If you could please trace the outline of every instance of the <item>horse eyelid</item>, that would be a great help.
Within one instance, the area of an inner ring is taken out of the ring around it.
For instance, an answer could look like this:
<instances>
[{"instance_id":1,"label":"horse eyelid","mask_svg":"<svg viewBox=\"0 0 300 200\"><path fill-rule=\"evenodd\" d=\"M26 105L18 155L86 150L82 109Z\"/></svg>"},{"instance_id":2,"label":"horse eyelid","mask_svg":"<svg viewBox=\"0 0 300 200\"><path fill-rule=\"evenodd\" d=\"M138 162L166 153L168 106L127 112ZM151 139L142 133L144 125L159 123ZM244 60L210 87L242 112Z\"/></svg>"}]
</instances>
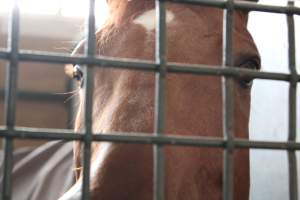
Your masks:
<instances>
[{"instance_id":1,"label":"horse eyelid","mask_svg":"<svg viewBox=\"0 0 300 200\"><path fill-rule=\"evenodd\" d=\"M83 81L84 83L83 78L83 72L81 67L79 66L81 65L73 65L73 78L80 82L80 87L83 87Z\"/></svg>"},{"instance_id":2,"label":"horse eyelid","mask_svg":"<svg viewBox=\"0 0 300 200\"><path fill-rule=\"evenodd\" d=\"M245 69L256 70L260 70L260 58L256 56L252 57L250 57L246 59L239 65L238 66ZM241 86L244 88L248 89L252 87L253 82L253 78L245 77L241 77L239 80Z\"/></svg>"},{"instance_id":3,"label":"horse eyelid","mask_svg":"<svg viewBox=\"0 0 300 200\"><path fill-rule=\"evenodd\" d=\"M235 66L242 68L257 70L259 70L260 69L261 61L259 56L257 55L239 55L238 57L237 55L234 63L234 67Z\"/></svg>"},{"instance_id":4,"label":"horse eyelid","mask_svg":"<svg viewBox=\"0 0 300 200\"><path fill-rule=\"evenodd\" d=\"M77 80L81 80L83 77L83 72L80 66L79 65L75 65L74 67L73 65L73 77L77 79Z\"/></svg>"},{"instance_id":5,"label":"horse eyelid","mask_svg":"<svg viewBox=\"0 0 300 200\"><path fill-rule=\"evenodd\" d=\"M257 61L257 59L250 59L246 61L239 66L239 67L247 69L255 70L259 70L260 68L260 63L261 62Z\"/></svg>"}]
</instances>

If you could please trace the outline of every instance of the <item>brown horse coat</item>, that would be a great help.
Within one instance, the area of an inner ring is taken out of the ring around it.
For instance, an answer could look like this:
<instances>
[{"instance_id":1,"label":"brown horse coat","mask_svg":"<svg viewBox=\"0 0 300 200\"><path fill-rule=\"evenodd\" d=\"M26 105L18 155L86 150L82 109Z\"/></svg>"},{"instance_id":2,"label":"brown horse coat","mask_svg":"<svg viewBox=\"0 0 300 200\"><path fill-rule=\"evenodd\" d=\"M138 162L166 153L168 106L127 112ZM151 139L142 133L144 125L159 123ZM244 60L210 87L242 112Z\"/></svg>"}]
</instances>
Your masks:
<instances>
[{"instance_id":1,"label":"brown horse coat","mask_svg":"<svg viewBox=\"0 0 300 200\"><path fill-rule=\"evenodd\" d=\"M95 73L95 87L94 96L93 129L95 133L122 132L142 132L153 133L154 97L154 73L141 71L103 68L96 68ZM93 200L152 200L153 176L152 145L104 143L94 143L93 148L91 174L91 195ZM166 113L166 133L187 136L199 136L222 137L222 104L221 81L220 77L179 74L167 74ZM215 8L168 3L167 10L167 58L169 62L174 62L194 64L221 65L222 55L222 33L223 11ZM222 188L223 154L222 149L182 147L167 146L165 150L166 161L165 166L165 191L167 200L222 200ZM123 1L115 0L110 0L109 5L111 12L111 16L103 28L97 32L97 54L105 56L154 60L155 37L154 22L154 1L140 0ZM259 56L255 45L246 27L247 23L247 13L237 11L234 16L235 20L234 33L234 62L237 67L255 68L259 67ZM242 84L240 80L236 80L235 89L235 137L242 138L248 138L248 126L250 103L250 88ZM234 195L236 200L247 200L249 195L249 150L236 150L235 155L234 187L235 191ZM79 199L81 192L81 186L78 182L61 200ZM80 148L78 144L74 152L77 159L77 167L80 167ZM76 130L81 128L81 107L78 116ZM75 53L82 52L82 44Z\"/></svg>"}]
</instances>

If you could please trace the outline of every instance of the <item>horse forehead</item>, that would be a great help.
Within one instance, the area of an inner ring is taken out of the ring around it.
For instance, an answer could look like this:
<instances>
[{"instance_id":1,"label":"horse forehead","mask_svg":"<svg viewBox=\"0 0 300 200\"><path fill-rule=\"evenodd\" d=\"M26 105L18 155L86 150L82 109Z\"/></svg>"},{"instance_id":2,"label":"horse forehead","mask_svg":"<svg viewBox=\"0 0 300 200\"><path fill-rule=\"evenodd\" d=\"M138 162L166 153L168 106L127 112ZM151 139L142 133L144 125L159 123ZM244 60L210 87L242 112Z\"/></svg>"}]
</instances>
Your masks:
<instances>
[{"instance_id":1,"label":"horse forehead","mask_svg":"<svg viewBox=\"0 0 300 200\"><path fill-rule=\"evenodd\" d=\"M193 26L193 27L197 26L201 29L201 33L213 33L217 31L221 32L222 24L223 20L222 19L223 14L222 10L208 7L203 7L203 6L195 8L188 6L175 5L171 4L166 11L166 23L168 27L179 27L185 24L185 26ZM157 14L155 9L150 9L136 15L132 20L132 24L142 26L146 32L149 33L155 30L156 26L156 16Z\"/></svg>"},{"instance_id":2,"label":"horse forehead","mask_svg":"<svg viewBox=\"0 0 300 200\"><path fill-rule=\"evenodd\" d=\"M148 31L151 31L155 29L155 25L156 25L155 21L156 17L156 11L155 9L151 9L151 10L146 11L137 16L133 21L134 24L140 25ZM174 19L175 18L175 14L170 10L166 10L166 22L167 24L171 23Z\"/></svg>"}]
</instances>

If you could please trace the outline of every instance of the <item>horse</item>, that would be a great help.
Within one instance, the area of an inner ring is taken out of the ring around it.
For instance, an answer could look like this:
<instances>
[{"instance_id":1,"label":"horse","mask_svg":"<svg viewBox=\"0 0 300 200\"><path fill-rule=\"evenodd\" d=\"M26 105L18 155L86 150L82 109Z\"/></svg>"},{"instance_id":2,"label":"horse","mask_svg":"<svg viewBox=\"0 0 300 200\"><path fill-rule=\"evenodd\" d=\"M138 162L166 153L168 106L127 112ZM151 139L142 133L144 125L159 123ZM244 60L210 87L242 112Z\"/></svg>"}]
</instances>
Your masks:
<instances>
[{"instance_id":1,"label":"horse","mask_svg":"<svg viewBox=\"0 0 300 200\"><path fill-rule=\"evenodd\" d=\"M155 72L137 70L105 68L100 67L94 70L93 118L93 132L103 134L112 132L143 133L153 134L154 121ZM105 142L93 142L92 147L90 185L91 200L148 200L153 199L153 152L152 145L144 144L132 144ZM222 96L221 77L216 76L168 73L166 77L165 133L183 136L223 137L222 118ZM167 62L195 64L202 64L210 66L222 66L223 9L166 2L167 50ZM97 55L122 58L150 60L155 61L155 0L107 0L110 13L110 17L100 30L96 32L96 49ZM219 148L207 148L164 146L165 164L165 180L164 187L166 200L202 200L222 200L223 150ZM259 70L260 58L256 45L247 29L248 11L234 11L233 41L233 58L235 67ZM251 80L234 79L234 118L236 123L234 127L235 137L248 139L248 126L250 107ZM235 150L234 157L234 198L240 200L249 199L249 150ZM76 200L81 198L82 167L80 142L76 142L74 151L77 174L77 181L73 187L58 200ZM80 130L83 126L83 94L80 94L81 104L78 111L75 130ZM79 44L74 53L76 55L84 52L84 41Z\"/></svg>"}]
</instances>

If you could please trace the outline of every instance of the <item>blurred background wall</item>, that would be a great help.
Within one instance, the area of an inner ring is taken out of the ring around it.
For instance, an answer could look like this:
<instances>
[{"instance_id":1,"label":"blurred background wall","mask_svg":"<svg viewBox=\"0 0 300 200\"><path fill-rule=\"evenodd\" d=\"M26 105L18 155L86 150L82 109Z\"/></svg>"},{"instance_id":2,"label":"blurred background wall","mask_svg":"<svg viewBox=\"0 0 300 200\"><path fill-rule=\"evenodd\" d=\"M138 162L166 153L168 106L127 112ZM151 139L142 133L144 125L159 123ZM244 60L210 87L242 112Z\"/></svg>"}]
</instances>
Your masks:
<instances>
[{"instance_id":1,"label":"blurred background wall","mask_svg":"<svg viewBox=\"0 0 300 200\"><path fill-rule=\"evenodd\" d=\"M250 128L250 139L257 140L280 141L286 141L288 137L288 89L289 85L287 82L263 80L255 80L253 85L252 92ZM288 45L286 15L277 14L253 12L250 14L249 29L252 34L260 52L262 60L262 71L282 72L289 73L288 66ZM288 199L288 159L286 151L272 150L251 150L251 200L279 200ZM296 33L296 48L297 66L298 74L300 71L300 16L295 17ZM298 83L298 106L297 110L298 114L297 123L297 141L299 141L300 127L300 98L299 94L300 90ZM287 0L259 0L260 3L275 5L287 5ZM299 154L297 152L298 160L298 175L300 169ZM295 4L300 7L299 1Z\"/></svg>"},{"instance_id":2,"label":"blurred background wall","mask_svg":"<svg viewBox=\"0 0 300 200\"><path fill-rule=\"evenodd\" d=\"M71 80L64 74L64 65L60 64L55 64L32 62L19 62L18 85L18 96L16 112L16 122L17 126L44 128L72 128L74 120L72 109L72 95ZM70 54L78 42L83 38L84 32L84 17L86 16L88 8L86 0L53 0L49 1L29 0L20 0L20 50L31 50L44 52L61 53ZM11 4L11 0L0 0L0 48L7 48L7 39L9 12ZM0 125L3 125L4 115L4 92L5 72L6 62L0 59ZM101 1L97 1L96 6L96 22L97 26L101 26L107 16L108 11L105 2ZM15 140L15 147L38 146L46 141L28 140ZM33 95L38 95L38 97L33 97Z\"/></svg>"},{"instance_id":3,"label":"blurred background wall","mask_svg":"<svg viewBox=\"0 0 300 200\"><path fill-rule=\"evenodd\" d=\"M64 72L64 66L60 64L51 64L32 62L19 62L18 95L16 113L16 122L18 126L46 128L69 128L72 123L72 119L67 112L70 106L69 102L64 102L70 96L62 93L70 92L68 86L69 81ZM59 53L70 53L70 51L75 44L79 37L80 27L82 23L82 19L76 18L66 18L53 15L41 15L39 16L27 14L21 14L20 48L26 50L49 51ZM0 60L0 124L3 124L4 113L3 94L6 62ZM7 48L7 15L4 13L0 13L0 48ZM43 141L26 141L16 140L15 147L38 145ZM34 97L30 94L39 94L41 98ZM41 97L45 94L49 99Z\"/></svg>"}]
</instances>

